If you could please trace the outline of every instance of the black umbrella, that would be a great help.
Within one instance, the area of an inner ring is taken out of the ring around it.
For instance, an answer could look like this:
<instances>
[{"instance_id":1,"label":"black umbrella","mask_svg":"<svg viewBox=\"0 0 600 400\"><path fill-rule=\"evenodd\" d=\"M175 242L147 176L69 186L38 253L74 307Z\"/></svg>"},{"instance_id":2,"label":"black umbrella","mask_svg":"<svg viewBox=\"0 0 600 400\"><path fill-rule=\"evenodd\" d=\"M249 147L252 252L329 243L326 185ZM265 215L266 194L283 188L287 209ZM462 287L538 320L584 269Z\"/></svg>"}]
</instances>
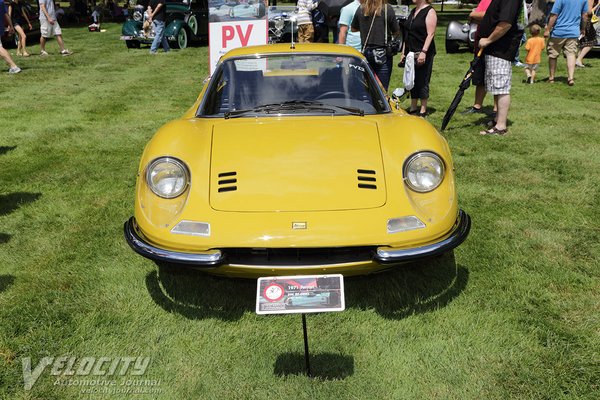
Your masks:
<instances>
[{"instance_id":1,"label":"black umbrella","mask_svg":"<svg viewBox=\"0 0 600 400\"><path fill-rule=\"evenodd\" d=\"M459 86L459 88L444 117L442 123L441 128L442 132L447 126L450 120L454 114L457 108L461 101L465 91L469 88L474 70L477 65L480 61L481 56L483 51L481 48L478 53L471 62L469 69L463 79Z\"/></svg>"},{"instance_id":2,"label":"black umbrella","mask_svg":"<svg viewBox=\"0 0 600 400\"><path fill-rule=\"evenodd\" d=\"M354 0L321 0L318 5L318 9L324 14L328 17L339 17L341 8L351 3Z\"/></svg>"}]
</instances>

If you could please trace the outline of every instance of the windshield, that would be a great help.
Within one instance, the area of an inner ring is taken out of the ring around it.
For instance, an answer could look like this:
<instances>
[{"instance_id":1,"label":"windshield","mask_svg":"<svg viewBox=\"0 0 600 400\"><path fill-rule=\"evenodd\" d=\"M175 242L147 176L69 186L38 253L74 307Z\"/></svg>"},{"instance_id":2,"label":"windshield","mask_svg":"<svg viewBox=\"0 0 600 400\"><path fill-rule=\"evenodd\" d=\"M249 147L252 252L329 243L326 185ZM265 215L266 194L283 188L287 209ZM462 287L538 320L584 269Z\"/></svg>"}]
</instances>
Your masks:
<instances>
[{"instance_id":1,"label":"windshield","mask_svg":"<svg viewBox=\"0 0 600 400\"><path fill-rule=\"evenodd\" d=\"M326 113L338 115L357 114L375 114L389 111L386 99L370 71L368 65L359 58L354 56L329 54L323 55L288 54L284 55L268 55L225 60L215 73L197 116L222 116L226 118L234 116L263 116L271 114L295 114L322 115Z\"/></svg>"}]
</instances>

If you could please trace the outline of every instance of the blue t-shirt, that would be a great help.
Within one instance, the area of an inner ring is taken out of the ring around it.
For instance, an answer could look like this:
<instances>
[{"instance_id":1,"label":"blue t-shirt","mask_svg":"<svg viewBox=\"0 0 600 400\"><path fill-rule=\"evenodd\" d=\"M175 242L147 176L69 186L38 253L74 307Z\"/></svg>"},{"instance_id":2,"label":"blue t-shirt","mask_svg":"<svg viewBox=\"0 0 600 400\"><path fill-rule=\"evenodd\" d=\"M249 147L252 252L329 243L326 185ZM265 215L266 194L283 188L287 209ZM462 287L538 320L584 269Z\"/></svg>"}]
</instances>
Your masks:
<instances>
[{"instance_id":1,"label":"blue t-shirt","mask_svg":"<svg viewBox=\"0 0 600 400\"><path fill-rule=\"evenodd\" d=\"M580 35L581 16L588 11L588 0L556 0L550 14L557 14L558 16L550 36L556 38L578 38Z\"/></svg>"},{"instance_id":2,"label":"blue t-shirt","mask_svg":"<svg viewBox=\"0 0 600 400\"><path fill-rule=\"evenodd\" d=\"M346 45L352 46L359 51L361 51L361 41L360 32L351 32L351 24L356 11L360 6L359 0L354 0L353 2L343 7L341 10L338 26L340 25L344 25L348 26L348 30L346 40Z\"/></svg>"},{"instance_id":3,"label":"blue t-shirt","mask_svg":"<svg viewBox=\"0 0 600 400\"><path fill-rule=\"evenodd\" d=\"M0 35L1 37L4 33L5 29L5 25L4 21L5 17L4 16L6 12L5 3L4 5L4 0L0 0Z\"/></svg>"}]
</instances>

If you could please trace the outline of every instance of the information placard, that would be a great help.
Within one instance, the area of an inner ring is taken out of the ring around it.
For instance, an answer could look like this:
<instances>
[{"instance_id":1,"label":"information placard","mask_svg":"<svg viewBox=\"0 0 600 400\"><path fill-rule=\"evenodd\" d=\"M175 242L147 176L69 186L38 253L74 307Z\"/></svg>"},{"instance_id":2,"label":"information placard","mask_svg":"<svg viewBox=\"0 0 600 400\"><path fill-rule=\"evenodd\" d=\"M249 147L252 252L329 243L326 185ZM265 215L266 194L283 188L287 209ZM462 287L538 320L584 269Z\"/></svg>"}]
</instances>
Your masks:
<instances>
[{"instance_id":1,"label":"information placard","mask_svg":"<svg viewBox=\"0 0 600 400\"><path fill-rule=\"evenodd\" d=\"M344 284L342 275L337 274L333 275L306 275L296 276L262 277L258 279L257 286L256 314L274 314L307 313L341 311L345 310Z\"/></svg>"},{"instance_id":2,"label":"information placard","mask_svg":"<svg viewBox=\"0 0 600 400\"><path fill-rule=\"evenodd\" d=\"M232 3L223 3L217 0L209 0L209 60L210 74L212 75L220 57L231 49L254 45L262 45L268 43L268 30L267 9L266 0L255 0L250 2L243 0Z\"/></svg>"}]
</instances>

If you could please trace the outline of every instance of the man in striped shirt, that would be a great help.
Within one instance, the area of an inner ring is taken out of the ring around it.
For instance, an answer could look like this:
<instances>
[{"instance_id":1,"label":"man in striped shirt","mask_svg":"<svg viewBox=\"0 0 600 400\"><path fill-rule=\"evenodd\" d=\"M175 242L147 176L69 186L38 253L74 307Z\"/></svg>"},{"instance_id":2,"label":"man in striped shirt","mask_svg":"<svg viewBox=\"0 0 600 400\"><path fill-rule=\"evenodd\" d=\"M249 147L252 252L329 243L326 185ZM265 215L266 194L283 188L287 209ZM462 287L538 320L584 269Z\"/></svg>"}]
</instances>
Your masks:
<instances>
[{"instance_id":1,"label":"man in striped shirt","mask_svg":"<svg viewBox=\"0 0 600 400\"><path fill-rule=\"evenodd\" d=\"M311 15L311 11L317 7L318 2L313 2L313 0L298 0L297 5L298 10L297 14L298 36L298 43L308 43L313 42L314 33L314 29Z\"/></svg>"}]
</instances>

